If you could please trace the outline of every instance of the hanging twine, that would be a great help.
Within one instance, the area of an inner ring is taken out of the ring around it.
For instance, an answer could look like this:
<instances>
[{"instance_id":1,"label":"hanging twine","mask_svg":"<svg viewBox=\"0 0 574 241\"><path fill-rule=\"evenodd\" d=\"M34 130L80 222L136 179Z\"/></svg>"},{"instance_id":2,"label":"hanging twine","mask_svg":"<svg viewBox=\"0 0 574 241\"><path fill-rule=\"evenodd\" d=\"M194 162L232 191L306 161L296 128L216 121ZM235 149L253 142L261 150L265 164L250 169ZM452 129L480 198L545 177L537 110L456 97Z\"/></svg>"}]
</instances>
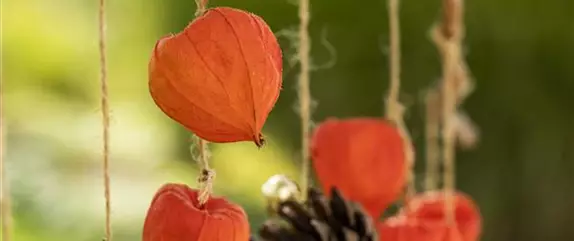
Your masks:
<instances>
[{"instance_id":1,"label":"hanging twine","mask_svg":"<svg viewBox=\"0 0 574 241\"><path fill-rule=\"evenodd\" d=\"M386 103L386 118L393 122L396 125L403 140L406 163L406 169L405 169L407 181L406 199L415 194L413 167L414 169L414 152L410 136L403 119L404 108L399 101L400 83L400 75L401 63L400 40L399 7L399 0L389 0L388 2L390 41L390 49L389 60L390 86Z\"/></svg>"},{"instance_id":2,"label":"hanging twine","mask_svg":"<svg viewBox=\"0 0 574 241\"><path fill-rule=\"evenodd\" d=\"M200 206L203 206L208 200L210 196L213 192L213 181L215 177L215 170L210 169L209 162L209 150L207 144L208 142L198 137L198 141L199 157L196 159L200 168L200 174L197 180L200 188L199 193L198 199Z\"/></svg>"},{"instance_id":3,"label":"hanging twine","mask_svg":"<svg viewBox=\"0 0 574 241\"><path fill-rule=\"evenodd\" d=\"M7 177L6 169L4 159L6 153L5 146L6 148L5 137L6 135L4 126L5 124L2 113L2 109L0 106L0 118L3 118L0 122L0 175L1 179L0 196L1 215L2 229L2 241L10 241L12 236L12 218L11 201L9 181ZM4 103L1 101L0 99L0 103Z\"/></svg>"},{"instance_id":4,"label":"hanging twine","mask_svg":"<svg viewBox=\"0 0 574 241\"><path fill-rule=\"evenodd\" d=\"M195 0L196 6L197 6L195 14L196 17L198 17L204 14L206 10L206 5L207 7L208 0Z\"/></svg>"},{"instance_id":5,"label":"hanging twine","mask_svg":"<svg viewBox=\"0 0 574 241\"><path fill-rule=\"evenodd\" d=\"M199 185L199 192L198 201L200 206L202 206L206 203L213 192L213 181L215 177L215 171L209 167L209 156L208 141L204 140L197 136L198 142L199 157L195 158L200 168L200 173L197 181ZM208 0L195 0L196 5L196 9L195 16L197 17L201 16L205 13Z\"/></svg>"},{"instance_id":6,"label":"hanging twine","mask_svg":"<svg viewBox=\"0 0 574 241\"><path fill-rule=\"evenodd\" d=\"M435 42L442 54L443 60L443 78L441 88L441 109L442 127L441 134L443 142L443 147L442 154L444 169L443 175L445 199L445 217L448 225L455 225L454 210L455 205L454 201L455 183L455 153L457 104L461 102L460 97L465 95L458 93L461 85L464 81L468 81L466 65L462 57L461 48L461 43L464 35L463 16L463 0L443 0L443 18L440 26L435 26L432 33Z\"/></svg>"},{"instance_id":7,"label":"hanging twine","mask_svg":"<svg viewBox=\"0 0 574 241\"><path fill-rule=\"evenodd\" d=\"M426 93L425 104L426 119L425 122L425 136L426 158L425 186L425 190L429 191L437 189L440 170L440 147L439 143L440 117L440 106L439 91L432 89Z\"/></svg>"},{"instance_id":8,"label":"hanging twine","mask_svg":"<svg viewBox=\"0 0 574 241\"><path fill-rule=\"evenodd\" d=\"M105 241L111 241L112 236L111 223L111 209L110 186L109 162L110 116L108 97L107 69L106 62L106 37L105 4L105 0L99 0L99 45L100 59L101 105L103 132L103 171L104 185L105 207Z\"/></svg>"},{"instance_id":9,"label":"hanging twine","mask_svg":"<svg viewBox=\"0 0 574 241\"><path fill-rule=\"evenodd\" d=\"M309 0L299 0L299 17L300 21L299 30L299 44L298 55L300 63L300 72L298 84L299 104L299 109L301 121L302 166L301 175L301 192L304 201L307 197L310 176L310 166L309 141L311 121L311 105L310 80L310 62L309 58L310 48L310 41L308 32L309 18Z\"/></svg>"}]
</instances>

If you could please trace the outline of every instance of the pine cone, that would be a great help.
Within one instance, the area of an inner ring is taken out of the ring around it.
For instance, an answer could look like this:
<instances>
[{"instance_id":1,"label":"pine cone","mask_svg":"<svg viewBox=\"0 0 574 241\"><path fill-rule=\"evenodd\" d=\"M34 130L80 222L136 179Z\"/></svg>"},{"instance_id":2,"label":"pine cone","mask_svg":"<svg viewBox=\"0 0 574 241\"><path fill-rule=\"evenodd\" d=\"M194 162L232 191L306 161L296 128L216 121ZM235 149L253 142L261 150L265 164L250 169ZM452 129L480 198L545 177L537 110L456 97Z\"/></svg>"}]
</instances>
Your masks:
<instances>
[{"instance_id":1,"label":"pine cone","mask_svg":"<svg viewBox=\"0 0 574 241\"><path fill-rule=\"evenodd\" d=\"M331 198L330 200L322 194L317 189L310 189L307 202L302 204L292 200L288 200L280 203L277 212L279 218L270 219L265 222L259 231L260 238L265 241L378 241L377 235L370 217L356 204L345 200L336 188L331 189Z\"/></svg>"}]
</instances>

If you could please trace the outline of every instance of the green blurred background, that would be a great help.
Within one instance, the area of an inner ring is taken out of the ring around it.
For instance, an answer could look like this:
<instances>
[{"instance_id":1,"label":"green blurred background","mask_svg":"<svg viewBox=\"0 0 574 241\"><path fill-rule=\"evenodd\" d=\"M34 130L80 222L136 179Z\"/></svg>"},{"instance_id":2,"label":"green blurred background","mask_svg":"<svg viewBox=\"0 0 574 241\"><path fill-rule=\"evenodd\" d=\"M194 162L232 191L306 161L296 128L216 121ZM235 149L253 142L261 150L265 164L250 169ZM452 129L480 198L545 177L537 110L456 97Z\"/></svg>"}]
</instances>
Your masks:
<instances>
[{"instance_id":1,"label":"green blurred background","mask_svg":"<svg viewBox=\"0 0 574 241\"><path fill-rule=\"evenodd\" d=\"M574 0L482 0L466 2L467 31L466 48L468 63L477 82L476 90L465 103L464 108L481 129L481 140L476 149L459 153L457 182L460 189L472 195L480 206L485 222L483 241L574 241ZM7 171L11 190L16 241L56 240L77 241L102 240L104 205L101 170L101 130L97 41L97 0L2 0L2 70ZM180 31L193 17L195 5L193 0L148 0L144 1L108 1L109 74L112 115L111 165L113 222L115 241L140 241L145 212L156 189L163 183L170 181L194 184L196 168L189 154L190 134L159 111L150 98L147 87L147 65L155 41L163 35ZM329 117L380 116L388 81L387 55L388 35L386 5L384 0L311 0L312 14L310 30L313 39L312 54L314 64L318 66L336 60L333 66L318 69L312 73L312 93L317 104L313 116L315 124ZM270 143L261 151L251 143L213 145L213 166L217 169L216 192L244 205L254 228L264 220L264 201L259 187L272 174L284 173L297 178L300 148L298 116L295 110L297 67L286 62L293 54L293 45L287 37L279 39L285 54L284 88L278 103L268 120L264 132ZM440 64L436 50L428 37L429 26L440 16L439 1L403 0L401 8L403 65L402 99L409 109L406 118L417 148L417 186L422 188L424 148L423 101L421 93L440 78ZM292 0L212 0L210 6L225 5L245 9L262 16L275 32L297 26L297 9ZM332 55L323 38L336 50L336 59Z\"/></svg>"}]
</instances>

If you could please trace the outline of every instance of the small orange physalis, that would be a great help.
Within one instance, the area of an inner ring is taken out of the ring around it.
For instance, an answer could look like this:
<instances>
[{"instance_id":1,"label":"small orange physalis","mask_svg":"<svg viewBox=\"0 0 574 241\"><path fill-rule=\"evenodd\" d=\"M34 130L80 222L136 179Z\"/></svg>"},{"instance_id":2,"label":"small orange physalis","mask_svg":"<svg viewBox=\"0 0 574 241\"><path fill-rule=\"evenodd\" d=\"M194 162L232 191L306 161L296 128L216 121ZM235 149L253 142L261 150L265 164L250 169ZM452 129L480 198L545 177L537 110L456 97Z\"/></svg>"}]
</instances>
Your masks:
<instances>
[{"instance_id":1,"label":"small orange physalis","mask_svg":"<svg viewBox=\"0 0 574 241\"><path fill-rule=\"evenodd\" d=\"M379 236L384 237L384 241L477 241L479 237L481 229L481 220L479 210L472 200L464 194L459 192L455 194L455 211L454 215L456 224L452 225L448 225L445 218L445 197L444 192L432 191L416 195L409 200L408 206L402 209L397 215L387 218L378 225Z\"/></svg>"},{"instance_id":2,"label":"small orange physalis","mask_svg":"<svg viewBox=\"0 0 574 241\"><path fill-rule=\"evenodd\" d=\"M397 199L405 184L405 157L402 139L397 129L391 124L383 119L367 118L354 118L356 119L339 120L331 119L324 122L317 127L312 138L311 152L314 168L323 190L329 190L335 185L348 199L359 203L366 209L373 218L377 219L390 204Z\"/></svg>"},{"instance_id":3,"label":"small orange physalis","mask_svg":"<svg viewBox=\"0 0 574 241\"><path fill-rule=\"evenodd\" d=\"M403 213L400 213L396 215L388 218L382 222L378 223L377 228L380 239L380 241L463 241L456 239L448 239L450 236L456 236L457 229L448 228L443 225L438 226L429 224L423 221L409 218ZM454 235L450 233L452 232L456 233Z\"/></svg>"},{"instance_id":4,"label":"small orange physalis","mask_svg":"<svg viewBox=\"0 0 574 241\"><path fill-rule=\"evenodd\" d=\"M478 207L470 197L460 192L456 192L454 195L454 217L456 222L456 226L462 237L462 241L477 241L481 231L481 216ZM442 191L433 191L431 192L427 192L417 195L410 200L409 207L410 217L419 220L424 220L426 223L439 225L445 223L445 193Z\"/></svg>"},{"instance_id":5,"label":"small orange physalis","mask_svg":"<svg viewBox=\"0 0 574 241\"><path fill-rule=\"evenodd\" d=\"M149 86L152 98L163 112L206 141L221 143L253 140L260 147L263 143L261 131L269 113L278 99L282 83L282 53L275 36L263 19L251 13L227 7L210 8L206 13L193 21L180 33L162 38L156 44L149 65Z\"/></svg>"},{"instance_id":6,"label":"small orange physalis","mask_svg":"<svg viewBox=\"0 0 574 241\"><path fill-rule=\"evenodd\" d=\"M229 202L223 198L210 197L206 203L200 208L198 198L198 191L194 190L183 184L166 184L158 190L149 208L144 224L142 241L244 241L249 240L250 232L247 217L243 209L239 206Z\"/></svg>"}]
</instances>

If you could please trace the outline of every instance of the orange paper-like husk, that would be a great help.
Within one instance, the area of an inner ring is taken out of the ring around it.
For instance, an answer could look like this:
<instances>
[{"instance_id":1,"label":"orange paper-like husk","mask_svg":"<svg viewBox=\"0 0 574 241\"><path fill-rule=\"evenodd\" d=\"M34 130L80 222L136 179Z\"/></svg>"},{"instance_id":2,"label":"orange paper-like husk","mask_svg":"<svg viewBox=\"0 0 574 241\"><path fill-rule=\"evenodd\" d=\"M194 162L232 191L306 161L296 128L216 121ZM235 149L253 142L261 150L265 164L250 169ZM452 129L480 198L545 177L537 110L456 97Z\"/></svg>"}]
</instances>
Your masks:
<instances>
[{"instance_id":1,"label":"orange paper-like husk","mask_svg":"<svg viewBox=\"0 0 574 241\"><path fill-rule=\"evenodd\" d=\"M354 118L356 119L338 120L332 119L324 122L318 126L312 138L312 151L313 166L324 191L329 190L335 185L348 199L359 203L376 219L390 204L397 199L405 184L405 157L402 139L397 129L388 122L382 119L368 118Z\"/></svg>"},{"instance_id":2,"label":"orange paper-like husk","mask_svg":"<svg viewBox=\"0 0 574 241\"><path fill-rule=\"evenodd\" d=\"M479 238L482 224L480 212L477 205L474 202L469 196L461 192L456 192L454 195L454 215L457 229L459 230L463 240L466 241L477 241ZM416 195L410 200L409 207L409 216L414 219L423 220L428 223L439 225L445 223L445 196L443 191L430 191Z\"/></svg>"},{"instance_id":3,"label":"orange paper-like husk","mask_svg":"<svg viewBox=\"0 0 574 241\"><path fill-rule=\"evenodd\" d=\"M144 224L142 241L244 241L249 240L249 223L246 215L241 206L232 203L223 198L210 197L203 207L199 207L197 199L198 195L198 191L190 188L182 184L166 184L158 190L149 208Z\"/></svg>"},{"instance_id":4,"label":"orange paper-like husk","mask_svg":"<svg viewBox=\"0 0 574 241\"><path fill-rule=\"evenodd\" d=\"M282 82L282 53L277 41L271 30L262 18L241 10L225 7L217 7L209 10L191 23L180 33L160 39L156 44L149 65L149 89L155 102L163 112L203 139L212 142L232 142L253 140L257 145L261 145L261 130L270 112L278 98Z\"/></svg>"}]
</instances>

